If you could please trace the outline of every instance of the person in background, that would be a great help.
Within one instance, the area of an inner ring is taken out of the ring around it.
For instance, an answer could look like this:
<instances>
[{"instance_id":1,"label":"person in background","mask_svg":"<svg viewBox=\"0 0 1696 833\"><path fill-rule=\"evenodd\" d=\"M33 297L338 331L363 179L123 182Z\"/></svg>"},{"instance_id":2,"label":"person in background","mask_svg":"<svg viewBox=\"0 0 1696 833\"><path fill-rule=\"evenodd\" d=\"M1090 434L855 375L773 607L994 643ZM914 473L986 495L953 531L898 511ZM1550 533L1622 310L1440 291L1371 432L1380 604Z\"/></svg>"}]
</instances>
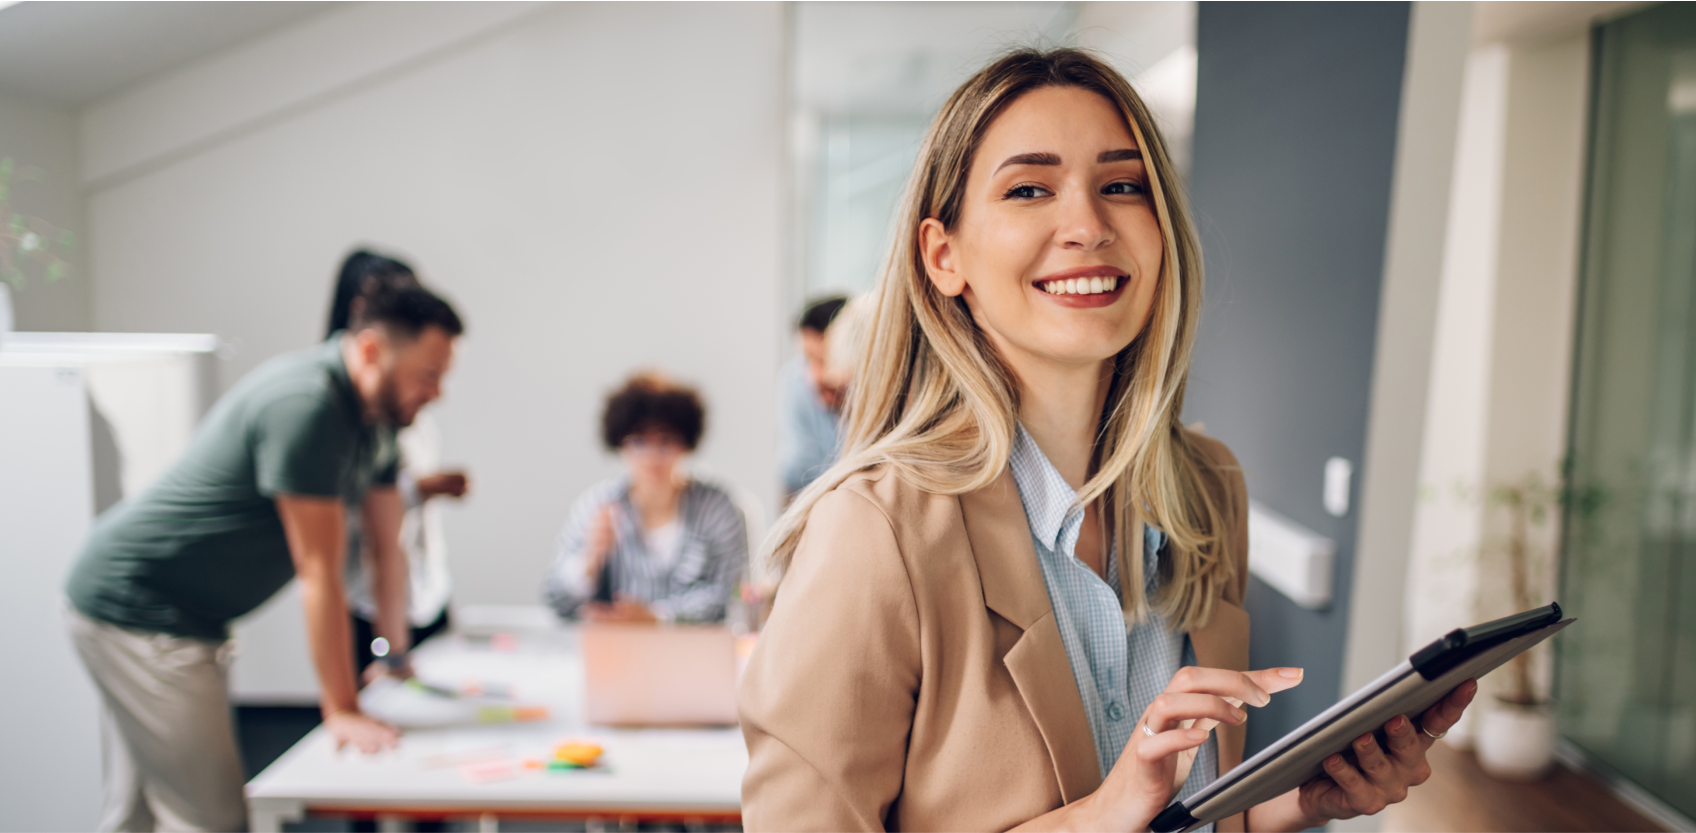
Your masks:
<instances>
[{"instance_id":1,"label":"person in background","mask_svg":"<svg viewBox=\"0 0 1696 833\"><path fill-rule=\"evenodd\" d=\"M849 390L867 342L871 323L870 319L871 301L863 296L849 300L837 315L825 333L822 368L818 373L818 386L821 391L828 391L837 403L836 410L840 421L849 397ZM836 454L833 452L830 462L834 462Z\"/></svg>"},{"instance_id":2,"label":"person in background","mask_svg":"<svg viewBox=\"0 0 1696 833\"><path fill-rule=\"evenodd\" d=\"M602 421L604 446L620 453L627 471L622 475L593 487L575 502L558 540L556 558L544 585L547 602L563 617L622 622L723 622L731 595L747 564L748 544L745 518L728 489L696 478L684 469L685 457L697 447L704 431L705 409L697 392L652 372L635 375L607 399Z\"/></svg>"},{"instance_id":3,"label":"person in background","mask_svg":"<svg viewBox=\"0 0 1696 833\"><path fill-rule=\"evenodd\" d=\"M810 302L800 317L797 335L799 354L784 365L780 375L781 431L780 457L785 494L791 496L800 491L835 461L842 399L841 389L822 384L826 369L826 332L848 300L845 296L834 295Z\"/></svg>"},{"instance_id":4,"label":"person in background","mask_svg":"<svg viewBox=\"0 0 1696 833\"><path fill-rule=\"evenodd\" d=\"M104 758L103 830L242 830L247 826L242 770L228 703L229 622L263 604L292 578L299 577L311 652L318 677L324 725L337 743L372 753L396 744L397 730L360 712L350 652L343 574L348 508L358 506L373 544L373 577L380 631L404 652L406 561L398 545L403 507L394 483L398 466L388 431L409 425L424 406L438 397L463 325L450 304L421 288L411 287L371 296L348 330L312 348L274 358L242 378L208 413L185 454L152 487L103 514L70 573L65 619L73 644L101 694Z\"/></svg>"},{"instance_id":5,"label":"person in background","mask_svg":"<svg viewBox=\"0 0 1696 833\"><path fill-rule=\"evenodd\" d=\"M399 541L407 557L409 578L407 616L412 647L448 627L451 583L439 508L431 499L441 497L463 498L470 486L465 472L440 470L440 433L427 410L395 436L401 459L396 483L404 508ZM325 337L346 329L372 294L421 285L414 270L407 263L360 249L344 259L335 288ZM372 551L366 547L356 512L350 513L348 554L345 577L352 628L355 671L362 675L377 657L374 651L376 607L368 562ZM406 668L405 654L384 643L375 643L386 650L381 664L389 668Z\"/></svg>"}]
</instances>

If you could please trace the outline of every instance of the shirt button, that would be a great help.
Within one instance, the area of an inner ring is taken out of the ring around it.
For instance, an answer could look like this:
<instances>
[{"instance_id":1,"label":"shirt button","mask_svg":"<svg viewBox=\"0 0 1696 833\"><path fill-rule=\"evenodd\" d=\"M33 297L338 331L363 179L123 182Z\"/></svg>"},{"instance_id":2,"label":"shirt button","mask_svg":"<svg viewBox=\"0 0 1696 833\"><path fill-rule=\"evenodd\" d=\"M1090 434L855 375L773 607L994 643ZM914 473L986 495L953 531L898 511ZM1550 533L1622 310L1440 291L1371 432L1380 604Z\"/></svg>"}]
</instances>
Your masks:
<instances>
[{"instance_id":1,"label":"shirt button","mask_svg":"<svg viewBox=\"0 0 1696 833\"><path fill-rule=\"evenodd\" d=\"M1124 715L1124 710L1117 701L1110 703L1107 708L1107 715L1111 721L1117 722L1123 719Z\"/></svg>"}]
</instances>

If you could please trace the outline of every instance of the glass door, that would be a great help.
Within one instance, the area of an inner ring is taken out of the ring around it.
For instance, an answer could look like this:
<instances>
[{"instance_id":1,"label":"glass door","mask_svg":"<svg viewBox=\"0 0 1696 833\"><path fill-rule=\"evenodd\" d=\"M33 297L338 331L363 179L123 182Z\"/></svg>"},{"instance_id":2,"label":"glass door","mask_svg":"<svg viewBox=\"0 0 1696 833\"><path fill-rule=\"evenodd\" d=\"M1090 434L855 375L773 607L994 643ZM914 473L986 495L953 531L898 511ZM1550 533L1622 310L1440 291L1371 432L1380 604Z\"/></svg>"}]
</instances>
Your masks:
<instances>
[{"instance_id":1,"label":"glass door","mask_svg":"<svg viewBox=\"0 0 1696 833\"><path fill-rule=\"evenodd\" d=\"M1597 29L1593 122L1573 414L1561 599L1581 621L1560 642L1557 687L1561 733L1596 761L1646 789L1686 815L1696 816L1696 4L1657 5Z\"/></svg>"}]
</instances>

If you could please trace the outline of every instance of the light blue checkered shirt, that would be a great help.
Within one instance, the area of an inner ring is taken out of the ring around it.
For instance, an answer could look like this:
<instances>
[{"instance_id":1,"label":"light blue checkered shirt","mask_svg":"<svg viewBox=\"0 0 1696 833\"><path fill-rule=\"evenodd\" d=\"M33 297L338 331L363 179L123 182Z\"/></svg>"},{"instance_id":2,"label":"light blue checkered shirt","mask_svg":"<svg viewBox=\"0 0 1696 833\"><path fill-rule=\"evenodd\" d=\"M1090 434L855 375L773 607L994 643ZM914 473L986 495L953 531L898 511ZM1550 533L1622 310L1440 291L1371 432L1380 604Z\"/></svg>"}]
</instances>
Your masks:
<instances>
[{"instance_id":1,"label":"light blue checkered shirt","mask_svg":"<svg viewBox=\"0 0 1696 833\"><path fill-rule=\"evenodd\" d=\"M1118 558L1108 558L1105 581L1074 555L1085 512L1075 504L1076 494L1020 425L1010 461L1061 636L1086 711L1103 777L1114 766L1148 704L1165 689L1180 666L1196 664L1187 633L1169 631L1157 613L1127 631L1119 595ZM1197 755L1195 765L1177 798L1188 798L1217 777L1217 737L1210 737ZM1158 588L1158 558L1165 541L1164 533L1144 525L1144 573L1147 596L1153 598Z\"/></svg>"}]
</instances>

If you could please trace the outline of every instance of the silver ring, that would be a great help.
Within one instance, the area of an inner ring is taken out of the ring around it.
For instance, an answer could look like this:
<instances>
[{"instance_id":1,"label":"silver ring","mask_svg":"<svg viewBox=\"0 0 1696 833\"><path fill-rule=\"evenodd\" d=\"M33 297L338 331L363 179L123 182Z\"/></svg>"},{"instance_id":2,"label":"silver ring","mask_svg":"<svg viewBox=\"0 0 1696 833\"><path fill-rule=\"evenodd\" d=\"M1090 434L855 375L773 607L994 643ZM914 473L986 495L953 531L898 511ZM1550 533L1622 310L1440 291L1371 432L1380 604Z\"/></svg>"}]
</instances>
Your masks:
<instances>
[{"instance_id":1,"label":"silver ring","mask_svg":"<svg viewBox=\"0 0 1696 833\"><path fill-rule=\"evenodd\" d=\"M1445 737L1448 731L1438 734L1432 734L1421 722L1420 726L1420 730L1429 737L1435 740L1439 740Z\"/></svg>"},{"instance_id":2,"label":"silver ring","mask_svg":"<svg viewBox=\"0 0 1696 833\"><path fill-rule=\"evenodd\" d=\"M1156 736L1156 732L1145 723L1141 727L1144 734L1148 737L1152 738Z\"/></svg>"}]
</instances>

